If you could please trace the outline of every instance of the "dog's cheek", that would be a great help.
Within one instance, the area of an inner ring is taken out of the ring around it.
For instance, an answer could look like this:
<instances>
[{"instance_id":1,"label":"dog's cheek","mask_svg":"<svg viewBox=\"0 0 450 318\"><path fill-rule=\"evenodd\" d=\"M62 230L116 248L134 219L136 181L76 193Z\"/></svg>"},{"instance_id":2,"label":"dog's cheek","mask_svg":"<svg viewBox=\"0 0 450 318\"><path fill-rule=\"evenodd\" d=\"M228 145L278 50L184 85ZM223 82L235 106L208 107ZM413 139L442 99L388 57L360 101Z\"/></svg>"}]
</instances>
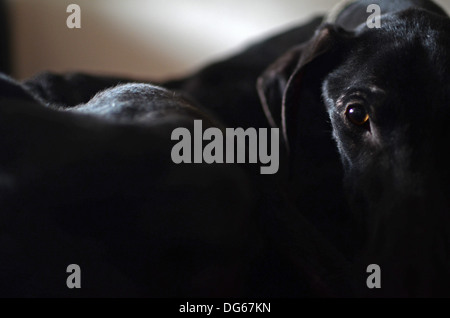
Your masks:
<instances>
[{"instance_id":1,"label":"dog's cheek","mask_svg":"<svg viewBox=\"0 0 450 318\"><path fill-rule=\"evenodd\" d=\"M352 165L352 159L357 148L356 144L354 140L355 136L351 132L348 126L344 122L344 120L341 115L337 110L335 99L330 96L329 85L330 85L329 81L325 81L322 89L323 91L323 96L328 115L332 130L332 136L336 144L343 166L346 171L350 169Z\"/></svg>"},{"instance_id":2,"label":"dog's cheek","mask_svg":"<svg viewBox=\"0 0 450 318\"><path fill-rule=\"evenodd\" d=\"M353 133L349 131L347 126L342 121L340 116L334 113L330 116L332 127L332 131L333 139L335 140L338 151L339 152L344 169L346 172L352 168L354 159L356 156L358 149L357 142Z\"/></svg>"}]
</instances>

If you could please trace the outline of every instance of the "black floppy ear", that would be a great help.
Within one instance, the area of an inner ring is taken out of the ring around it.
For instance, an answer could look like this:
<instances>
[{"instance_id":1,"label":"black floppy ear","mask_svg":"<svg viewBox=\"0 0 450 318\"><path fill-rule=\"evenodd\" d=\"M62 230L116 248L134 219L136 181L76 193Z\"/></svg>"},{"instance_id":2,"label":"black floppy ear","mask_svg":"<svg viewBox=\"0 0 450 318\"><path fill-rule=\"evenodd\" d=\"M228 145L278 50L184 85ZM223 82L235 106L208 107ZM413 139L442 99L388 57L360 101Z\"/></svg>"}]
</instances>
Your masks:
<instances>
[{"instance_id":1,"label":"black floppy ear","mask_svg":"<svg viewBox=\"0 0 450 318\"><path fill-rule=\"evenodd\" d=\"M258 94L262 104L263 110L269 122L272 127L280 127L281 123L281 103L283 99L284 92L288 82L297 65L303 50L303 45L301 45L293 48L283 55L267 68L263 74L258 78L257 85Z\"/></svg>"},{"instance_id":2,"label":"black floppy ear","mask_svg":"<svg viewBox=\"0 0 450 318\"><path fill-rule=\"evenodd\" d=\"M294 49L281 58L262 75L258 84L259 90L265 110L273 124L282 129L282 133L288 152L289 165L285 187L297 209L304 216L338 248L343 249L353 244L348 240L351 227L342 184L343 170L336 144L332 137L332 126L322 96L322 86L326 76L338 68L350 50L354 38L353 34L328 24L320 27L309 41Z\"/></svg>"},{"instance_id":3,"label":"black floppy ear","mask_svg":"<svg viewBox=\"0 0 450 318\"><path fill-rule=\"evenodd\" d=\"M257 86L263 109L271 126L282 128L282 135L288 150L292 147L296 124L295 114L307 100L309 104L312 97L316 97L314 103L320 100L321 79L338 64L342 54L341 50L352 36L349 32L330 24L325 24L317 30L313 37L307 42L295 47L282 56L265 71L258 79Z\"/></svg>"}]
</instances>

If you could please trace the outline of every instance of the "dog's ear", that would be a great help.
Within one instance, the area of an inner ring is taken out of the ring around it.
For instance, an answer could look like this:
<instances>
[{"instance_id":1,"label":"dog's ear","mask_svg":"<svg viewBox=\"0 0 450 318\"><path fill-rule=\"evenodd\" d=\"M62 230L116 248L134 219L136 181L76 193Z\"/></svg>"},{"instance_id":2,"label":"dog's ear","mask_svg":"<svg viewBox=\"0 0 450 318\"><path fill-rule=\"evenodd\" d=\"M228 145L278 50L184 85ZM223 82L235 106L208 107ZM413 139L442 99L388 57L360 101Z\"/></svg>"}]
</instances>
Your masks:
<instances>
[{"instance_id":1,"label":"dog's ear","mask_svg":"<svg viewBox=\"0 0 450 318\"><path fill-rule=\"evenodd\" d=\"M292 146L295 130L296 111L300 111L305 103L311 103L310 99L314 96L316 101L320 99L321 80L339 62L341 55L341 48L345 47L345 43L352 38L352 34L331 24L327 24L320 27L309 41L293 48L282 56L265 71L258 79L257 88L264 112L271 126L281 128L284 141L289 151Z\"/></svg>"},{"instance_id":2,"label":"dog's ear","mask_svg":"<svg viewBox=\"0 0 450 318\"><path fill-rule=\"evenodd\" d=\"M304 45L300 45L293 48L283 55L267 68L263 74L258 79L257 84L257 88L264 112L269 122L272 127L279 127L281 123L281 103L283 98L284 92L290 77L296 68L299 60L304 49Z\"/></svg>"},{"instance_id":3,"label":"dog's ear","mask_svg":"<svg viewBox=\"0 0 450 318\"><path fill-rule=\"evenodd\" d=\"M271 124L281 128L287 151L289 163L286 176L284 176L284 187L298 210L311 222L331 241L339 248L344 249L352 244L340 233L350 233L349 221L343 187L343 169L336 144L332 137L332 126L322 96L323 79L340 65L351 50L354 35L332 25L323 25L309 41L287 53L272 65L259 79L258 86L262 103Z\"/></svg>"}]
</instances>

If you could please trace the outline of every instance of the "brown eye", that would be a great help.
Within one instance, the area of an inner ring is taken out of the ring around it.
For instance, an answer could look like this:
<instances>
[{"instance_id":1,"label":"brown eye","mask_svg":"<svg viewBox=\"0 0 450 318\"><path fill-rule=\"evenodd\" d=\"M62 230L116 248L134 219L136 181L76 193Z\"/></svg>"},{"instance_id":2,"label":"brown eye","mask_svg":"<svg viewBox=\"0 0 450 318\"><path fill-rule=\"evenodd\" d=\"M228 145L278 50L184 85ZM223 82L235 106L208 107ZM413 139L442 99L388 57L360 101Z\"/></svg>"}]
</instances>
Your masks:
<instances>
[{"instance_id":1,"label":"brown eye","mask_svg":"<svg viewBox=\"0 0 450 318\"><path fill-rule=\"evenodd\" d=\"M347 118L354 124L360 126L361 126L368 122L369 118L369 114L367 112L365 107L361 104L356 103L352 103L347 106L346 113Z\"/></svg>"}]
</instances>

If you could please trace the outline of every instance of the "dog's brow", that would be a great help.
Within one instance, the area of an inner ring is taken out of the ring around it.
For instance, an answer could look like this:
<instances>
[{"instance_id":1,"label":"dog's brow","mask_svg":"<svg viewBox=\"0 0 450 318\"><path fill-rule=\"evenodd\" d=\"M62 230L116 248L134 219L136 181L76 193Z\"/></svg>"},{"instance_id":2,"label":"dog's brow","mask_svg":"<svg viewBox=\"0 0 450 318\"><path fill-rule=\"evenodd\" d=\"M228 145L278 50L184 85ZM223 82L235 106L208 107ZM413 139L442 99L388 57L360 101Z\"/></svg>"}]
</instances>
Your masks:
<instances>
[{"instance_id":1,"label":"dog's brow","mask_svg":"<svg viewBox=\"0 0 450 318\"><path fill-rule=\"evenodd\" d=\"M358 97L367 98L374 95L382 95L387 94L385 90L373 84L368 84L370 85L358 86L351 86L344 90L344 91L341 95L337 100L338 103L347 97L353 96Z\"/></svg>"}]
</instances>

